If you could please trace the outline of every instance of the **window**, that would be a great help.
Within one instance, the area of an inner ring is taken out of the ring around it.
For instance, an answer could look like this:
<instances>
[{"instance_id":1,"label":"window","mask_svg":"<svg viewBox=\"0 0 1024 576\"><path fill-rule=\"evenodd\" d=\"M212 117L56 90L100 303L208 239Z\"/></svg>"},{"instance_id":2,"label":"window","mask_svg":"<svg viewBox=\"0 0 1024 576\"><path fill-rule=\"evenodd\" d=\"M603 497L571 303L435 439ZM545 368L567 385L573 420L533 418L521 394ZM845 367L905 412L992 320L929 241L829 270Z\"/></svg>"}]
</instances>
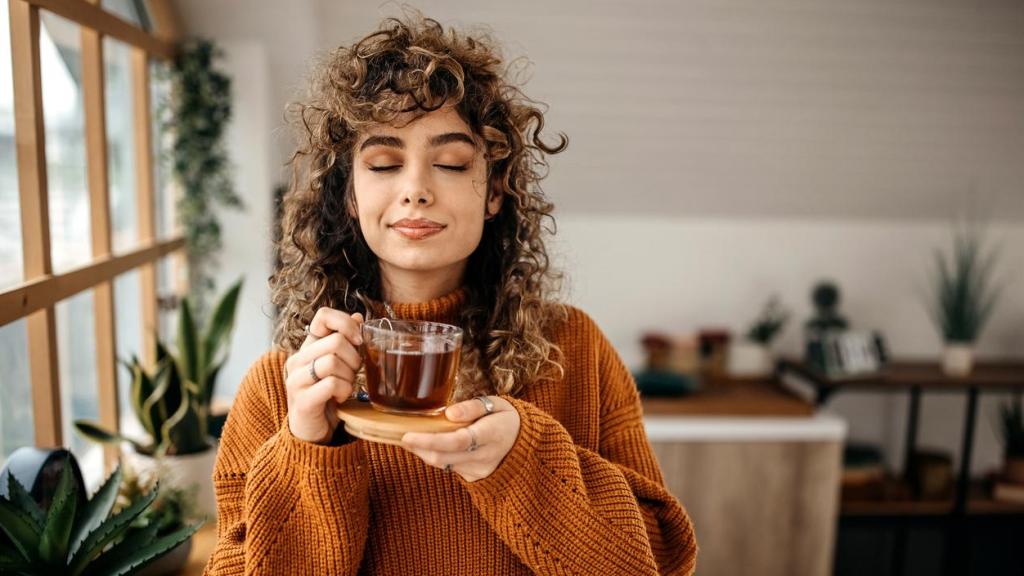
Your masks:
<instances>
[{"instance_id":1,"label":"window","mask_svg":"<svg viewBox=\"0 0 1024 576\"><path fill-rule=\"evenodd\" d=\"M0 0L0 398L0 462L19 446L68 446L78 457L87 477L98 478L102 472L103 451L74 433L72 422L80 418L98 419L109 428L120 428L127 407L128 373L115 362L135 354L148 361L147 342L153 341L144 326L159 328L157 269L160 262L173 261L185 242L167 222L174 194L158 171L157 154L166 138L155 134L155 95L167 93L154 73L173 52L173 45L150 33L162 24L151 19L143 0L104 0L99 6L87 0L64 0L56 3L33 0ZM161 276L168 277L182 272L168 269ZM49 240L49 254L39 250Z\"/></svg>"}]
</instances>

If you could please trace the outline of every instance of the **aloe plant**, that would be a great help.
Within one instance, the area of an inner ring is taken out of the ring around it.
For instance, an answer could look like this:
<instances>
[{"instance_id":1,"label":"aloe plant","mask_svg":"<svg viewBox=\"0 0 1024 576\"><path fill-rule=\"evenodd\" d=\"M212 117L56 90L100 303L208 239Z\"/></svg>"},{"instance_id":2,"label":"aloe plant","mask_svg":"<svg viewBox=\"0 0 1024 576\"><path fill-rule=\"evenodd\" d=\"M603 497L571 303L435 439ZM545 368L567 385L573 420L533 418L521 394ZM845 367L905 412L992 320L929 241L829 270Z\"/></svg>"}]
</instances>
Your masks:
<instances>
[{"instance_id":1,"label":"aloe plant","mask_svg":"<svg viewBox=\"0 0 1024 576\"><path fill-rule=\"evenodd\" d=\"M953 252L951 260L942 251L936 250L936 266L934 272L934 298L931 304L931 315L947 343L958 343L969 344L974 342L990 317L999 297L1000 290L992 285L996 253L983 254L982 242L975 232L957 232L953 240Z\"/></svg>"},{"instance_id":2,"label":"aloe plant","mask_svg":"<svg viewBox=\"0 0 1024 576\"><path fill-rule=\"evenodd\" d=\"M12 474L7 474L8 496L0 498L0 540L0 573L25 575L114 576L133 574L187 540L198 529L198 525L187 526L165 535L157 535L157 526L130 531L131 525L153 502L157 495L156 487L117 513L111 514L121 480L121 469L117 468L90 499L84 498L85 488L75 478L69 458L65 465L48 509L44 512Z\"/></svg>"},{"instance_id":3,"label":"aloe plant","mask_svg":"<svg viewBox=\"0 0 1024 576\"><path fill-rule=\"evenodd\" d=\"M180 305L176 356L161 342L157 342L157 363L154 371L147 371L136 356L124 364L132 374L131 407L149 436L149 442L142 442L105 429L90 420L75 421L75 428L89 439L104 443L129 442L138 453L150 455L183 455L201 452L209 448L210 408L217 376L226 361L228 345L233 328L241 281L237 281L218 301L203 331L199 332L188 297L183 299Z\"/></svg>"}]
</instances>

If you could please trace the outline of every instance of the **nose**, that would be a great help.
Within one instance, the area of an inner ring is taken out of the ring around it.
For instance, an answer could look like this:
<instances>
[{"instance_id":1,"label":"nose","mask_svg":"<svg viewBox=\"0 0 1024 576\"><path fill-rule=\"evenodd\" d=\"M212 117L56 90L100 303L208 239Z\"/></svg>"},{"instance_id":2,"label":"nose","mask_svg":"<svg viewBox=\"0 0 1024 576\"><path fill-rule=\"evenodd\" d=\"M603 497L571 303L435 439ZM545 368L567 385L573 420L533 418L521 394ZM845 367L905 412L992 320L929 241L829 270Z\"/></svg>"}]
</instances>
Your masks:
<instances>
[{"instance_id":1,"label":"nose","mask_svg":"<svg viewBox=\"0 0 1024 576\"><path fill-rule=\"evenodd\" d=\"M427 170L410 169L406 172L407 176L402 183L401 203L404 205L410 205L415 204L421 206L428 206L433 203L434 197L431 191L432 187Z\"/></svg>"}]
</instances>

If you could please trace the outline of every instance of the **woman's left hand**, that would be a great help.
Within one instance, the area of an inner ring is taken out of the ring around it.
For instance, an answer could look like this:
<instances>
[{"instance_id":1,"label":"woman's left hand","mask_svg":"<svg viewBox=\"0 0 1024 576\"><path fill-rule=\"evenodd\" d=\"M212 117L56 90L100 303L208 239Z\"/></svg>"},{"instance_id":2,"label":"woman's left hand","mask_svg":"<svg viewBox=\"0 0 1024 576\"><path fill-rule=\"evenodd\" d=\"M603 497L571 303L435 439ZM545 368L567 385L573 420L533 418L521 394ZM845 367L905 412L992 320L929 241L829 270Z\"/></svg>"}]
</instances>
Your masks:
<instances>
[{"instance_id":1,"label":"woman's left hand","mask_svg":"<svg viewBox=\"0 0 1024 576\"><path fill-rule=\"evenodd\" d=\"M406 433L402 439L402 447L416 455L428 465L455 472L468 482L473 482L490 476L497 468L516 441L520 427L520 416L513 405L501 397L487 396L493 404L493 413L487 414L485 403L477 398L450 405L445 413L449 420L455 422L472 422L467 426L452 432L442 433Z\"/></svg>"}]
</instances>

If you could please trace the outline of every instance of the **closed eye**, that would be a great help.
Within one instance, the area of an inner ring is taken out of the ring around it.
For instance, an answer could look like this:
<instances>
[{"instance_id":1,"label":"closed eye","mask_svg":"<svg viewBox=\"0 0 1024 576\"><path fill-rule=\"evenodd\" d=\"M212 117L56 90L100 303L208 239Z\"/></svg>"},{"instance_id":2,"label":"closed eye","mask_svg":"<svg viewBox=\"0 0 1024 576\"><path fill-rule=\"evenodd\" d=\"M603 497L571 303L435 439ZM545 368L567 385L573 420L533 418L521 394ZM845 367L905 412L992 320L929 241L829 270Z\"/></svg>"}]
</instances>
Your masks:
<instances>
[{"instance_id":1,"label":"closed eye","mask_svg":"<svg viewBox=\"0 0 1024 576\"><path fill-rule=\"evenodd\" d=\"M386 166L370 166L368 170L375 172L388 172L396 170L402 166L400 165L390 165ZM446 170L457 172L464 172L468 169L468 165L457 166L455 165L443 165L437 164L436 167Z\"/></svg>"}]
</instances>

